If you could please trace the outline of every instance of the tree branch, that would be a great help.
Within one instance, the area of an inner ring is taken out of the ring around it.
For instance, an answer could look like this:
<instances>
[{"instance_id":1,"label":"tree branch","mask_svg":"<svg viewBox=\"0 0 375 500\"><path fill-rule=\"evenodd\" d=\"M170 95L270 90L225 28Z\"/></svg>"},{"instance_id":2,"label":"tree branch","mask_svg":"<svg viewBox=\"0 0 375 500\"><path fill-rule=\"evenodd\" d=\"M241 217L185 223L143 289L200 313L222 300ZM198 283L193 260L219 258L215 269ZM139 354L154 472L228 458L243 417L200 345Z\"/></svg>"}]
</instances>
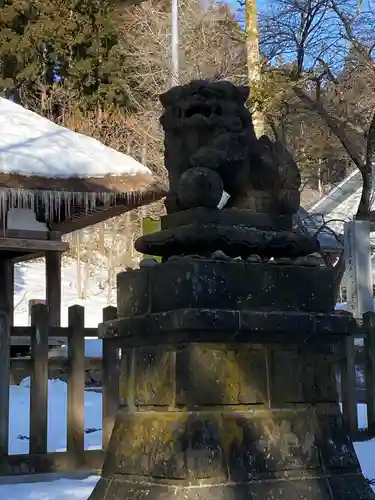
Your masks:
<instances>
[{"instance_id":1,"label":"tree branch","mask_svg":"<svg viewBox=\"0 0 375 500\"><path fill-rule=\"evenodd\" d=\"M364 163L361 157L360 149L350 140L345 132L343 123L338 119L332 116L324 107L320 102L315 101L302 89L296 84L293 88L294 93L324 120L327 125L340 141L349 156L361 172L364 167Z\"/></svg>"}]
</instances>

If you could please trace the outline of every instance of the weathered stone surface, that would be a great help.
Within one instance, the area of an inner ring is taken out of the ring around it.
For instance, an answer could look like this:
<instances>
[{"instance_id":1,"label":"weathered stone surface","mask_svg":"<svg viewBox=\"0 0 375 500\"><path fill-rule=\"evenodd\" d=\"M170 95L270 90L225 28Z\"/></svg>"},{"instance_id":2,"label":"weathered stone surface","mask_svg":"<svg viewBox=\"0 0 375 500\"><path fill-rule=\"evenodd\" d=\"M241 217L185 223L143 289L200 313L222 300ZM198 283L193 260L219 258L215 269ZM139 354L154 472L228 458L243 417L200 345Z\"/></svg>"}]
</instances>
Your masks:
<instances>
[{"instance_id":1,"label":"weathered stone surface","mask_svg":"<svg viewBox=\"0 0 375 500\"><path fill-rule=\"evenodd\" d=\"M289 229L292 225L292 217L287 215L282 215L258 213L235 209L226 209L220 210L216 209L212 210L205 208L196 208L191 210L186 210L167 215L161 218L161 229L168 229L182 225L194 223L200 224L204 223L221 224L225 225L232 224L269 229Z\"/></svg>"},{"instance_id":2,"label":"weathered stone surface","mask_svg":"<svg viewBox=\"0 0 375 500\"><path fill-rule=\"evenodd\" d=\"M344 336L350 334L348 329L344 324L342 330L336 329L338 324L333 315L328 314L321 329L321 322L316 320L316 315L305 313L297 314L291 311L277 312L242 310L208 309L189 308L122 318L100 325L99 333L101 338L120 338L124 348L191 342L225 343L229 340L240 343L246 342L254 344L280 344L297 346L302 351L318 350L325 352L330 349L330 344L326 343L322 345L322 341L327 342L327 338L333 344L339 342ZM327 333L327 326L332 318L333 322L333 332ZM342 315L343 324L346 318Z\"/></svg>"},{"instance_id":3,"label":"weathered stone surface","mask_svg":"<svg viewBox=\"0 0 375 500\"><path fill-rule=\"evenodd\" d=\"M208 479L212 482L220 482L228 479L227 474L226 460L224 455L225 451L222 445L222 425L221 418L216 415L211 415L194 413L188 416L186 424L186 444L185 457L188 473L189 481L193 481L203 479Z\"/></svg>"},{"instance_id":4,"label":"weathered stone surface","mask_svg":"<svg viewBox=\"0 0 375 500\"><path fill-rule=\"evenodd\" d=\"M335 367L333 354L329 355L324 353L306 352L300 352L294 349L276 349L269 349L270 357L271 386L270 391L271 400L273 406L284 405L287 403L298 403L337 402L337 391L335 375Z\"/></svg>"},{"instance_id":5,"label":"weathered stone surface","mask_svg":"<svg viewBox=\"0 0 375 500\"><path fill-rule=\"evenodd\" d=\"M333 500L326 480L322 478L289 481L281 480L262 483L226 484L205 485L201 488L177 485L168 485L155 483L135 482L116 478L109 481L101 479L90 500L133 500L173 500L177 499L192 500ZM374 497L362 496L342 497L338 496L338 498L365 500L371 499ZM366 487L363 483L363 478L357 478L358 484L356 491L360 488L364 491ZM106 497L101 493L106 490Z\"/></svg>"},{"instance_id":6,"label":"weathered stone surface","mask_svg":"<svg viewBox=\"0 0 375 500\"><path fill-rule=\"evenodd\" d=\"M103 477L108 477L112 474L132 475L180 480L188 477L185 454L187 446L186 424L187 416L182 413L177 414L164 412L144 413L131 413L125 410L120 411L113 430L103 469Z\"/></svg>"},{"instance_id":7,"label":"weathered stone surface","mask_svg":"<svg viewBox=\"0 0 375 500\"><path fill-rule=\"evenodd\" d=\"M281 477L302 478L310 474L319 475L328 470L337 473L360 471L354 449L344 431L340 415L318 414L310 409L292 410L272 410L262 409L254 405L251 410L228 410L218 411L219 409L192 411L136 412L121 410L116 422L103 470L104 478L114 474L134 475L172 480L186 480L190 482L207 477L212 482L229 478L235 482L243 482Z\"/></svg>"},{"instance_id":8,"label":"weathered stone surface","mask_svg":"<svg viewBox=\"0 0 375 500\"><path fill-rule=\"evenodd\" d=\"M242 482L274 476L282 471L288 476L304 475L306 470L320 468L318 453L316 446L316 427L313 417L306 412L278 414L277 412L259 412L253 417L245 412L241 414L227 414L224 418L224 434L229 444L228 449L228 461L230 477L234 482Z\"/></svg>"},{"instance_id":9,"label":"weathered stone surface","mask_svg":"<svg viewBox=\"0 0 375 500\"><path fill-rule=\"evenodd\" d=\"M240 256L245 259L252 254L258 254L270 257L286 257L295 258L311 254L319 251L319 244L317 240L305 234L290 231L257 229L250 227L238 225L234 226L218 225L212 223L200 224L195 223L161 231L140 237L135 243L136 250L142 253L161 256L165 258L178 254L196 254L205 255L219 249L233 258Z\"/></svg>"},{"instance_id":10,"label":"weathered stone surface","mask_svg":"<svg viewBox=\"0 0 375 500\"><path fill-rule=\"evenodd\" d=\"M324 418L320 417L321 440L320 447L321 453L326 469L333 471L346 468L350 471L360 471L360 466L352 443L347 433L341 413Z\"/></svg>"},{"instance_id":11,"label":"weathered stone surface","mask_svg":"<svg viewBox=\"0 0 375 500\"><path fill-rule=\"evenodd\" d=\"M133 353L132 350L127 350L123 349L121 355L120 365L119 384L119 400L121 406L127 407L133 403L134 393L132 386L132 373L131 375Z\"/></svg>"},{"instance_id":12,"label":"weathered stone surface","mask_svg":"<svg viewBox=\"0 0 375 500\"><path fill-rule=\"evenodd\" d=\"M159 347L144 349L136 349L134 353L135 358L134 395L134 404L137 406L171 406L174 396L174 352Z\"/></svg>"},{"instance_id":13,"label":"weathered stone surface","mask_svg":"<svg viewBox=\"0 0 375 500\"><path fill-rule=\"evenodd\" d=\"M202 332L201 337L204 342L204 332L212 330L216 331L221 330L226 332L239 330L240 326L240 316L239 311L235 311L219 309L217 310L189 308L176 311L166 312L152 315L150 321L152 330L156 332L165 331L194 331Z\"/></svg>"},{"instance_id":14,"label":"weathered stone surface","mask_svg":"<svg viewBox=\"0 0 375 500\"><path fill-rule=\"evenodd\" d=\"M150 268L145 267L135 272L131 270L117 274L117 301L118 317L129 316L127 315L134 314L149 312L149 272Z\"/></svg>"},{"instance_id":15,"label":"weathered stone surface","mask_svg":"<svg viewBox=\"0 0 375 500\"><path fill-rule=\"evenodd\" d=\"M191 344L177 351L176 362L176 404L192 408L197 406L222 405L255 404L265 403L267 398L266 379L266 360L264 350L257 350L244 347L240 348L229 344L214 347L196 344Z\"/></svg>"},{"instance_id":16,"label":"weathered stone surface","mask_svg":"<svg viewBox=\"0 0 375 500\"><path fill-rule=\"evenodd\" d=\"M191 307L215 309L249 309L257 311L307 311L317 313L327 313L333 311L333 275L330 269L304 268L291 265L274 265L239 261L223 262L194 258L165 263L154 268L140 269L120 274L118 280L118 298L119 318L135 314L153 313ZM348 320L338 317L334 320L341 329ZM283 294L279 293L280 287L283 287Z\"/></svg>"}]
</instances>

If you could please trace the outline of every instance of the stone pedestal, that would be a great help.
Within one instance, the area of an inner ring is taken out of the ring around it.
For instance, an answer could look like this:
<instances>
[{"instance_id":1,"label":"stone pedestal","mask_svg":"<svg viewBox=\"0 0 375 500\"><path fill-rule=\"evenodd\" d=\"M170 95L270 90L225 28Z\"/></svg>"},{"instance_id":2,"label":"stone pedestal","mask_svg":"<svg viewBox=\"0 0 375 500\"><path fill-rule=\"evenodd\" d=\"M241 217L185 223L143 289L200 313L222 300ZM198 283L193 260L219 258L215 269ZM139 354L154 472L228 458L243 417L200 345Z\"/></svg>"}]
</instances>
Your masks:
<instances>
[{"instance_id":1,"label":"stone pedestal","mask_svg":"<svg viewBox=\"0 0 375 500\"><path fill-rule=\"evenodd\" d=\"M175 261L120 274L118 278L118 297L119 319L102 325L102 336L122 338L121 404L107 453L101 478L90 499L95 500L246 500L374 500L375 496L362 475L353 446L345 430L337 399L335 372L334 345L355 329L354 321L350 316L333 313L332 275L328 269L298 266L182 258Z\"/></svg>"}]
</instances>

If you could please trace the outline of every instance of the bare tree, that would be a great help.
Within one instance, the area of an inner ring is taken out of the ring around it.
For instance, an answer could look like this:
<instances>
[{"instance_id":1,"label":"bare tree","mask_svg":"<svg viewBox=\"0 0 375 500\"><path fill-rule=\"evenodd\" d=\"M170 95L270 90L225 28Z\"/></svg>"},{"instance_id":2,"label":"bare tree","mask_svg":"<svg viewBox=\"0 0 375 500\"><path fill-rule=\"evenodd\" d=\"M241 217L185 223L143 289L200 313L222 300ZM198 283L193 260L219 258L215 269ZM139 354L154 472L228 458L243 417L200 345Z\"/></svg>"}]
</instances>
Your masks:
<instances>
[{"instance_id":1,"label":"bare tree","mask_svg":"<svg viewBox=\"0 0 375 500\"><path fill-rule=\"evenodd\" d=\"M363 5L352 0L276 0L268 11L262 13L261 20L262 49L269 62L268 71L273 72L281 72L286 78L286 85L282 90L281 101L292 99L290 92L293 92L308 110L312 111L336 138L352 162L361 172L363 179L363 195L357 214L363 216L369 213L369 194L371 190L372 170L366 158L366 140L369 131L368 125L375 106L375 100L372 95L375 87L368 89L365 95L350 95L355 102L348 103L348 74L344 80L342 75L349 51L358 55L361 65L375 77L375 67L372 57L375 41L372 27L375 21L374 11L369 4L369 9L365 9ZM366 112L357 104L367 100ZM352 110L359 107L361 115L361 120Z\"/></svg>"},{"instance_id":2,"label":"bare tree","mask_svg":"<svg viewBox=\"0 0 375 500\"><path fill-rule=\"evenodd\" d=\"M375 5L373 0L365 3L359 0L274 0L271 7L261 12L261 47L267 61L266 70L272 79L275 73L283 80L283 85L278 91L279 104L281 108L287 104L295 106L297 100L305 109L306 116L315 116L315 120L328 131L333 141L347 157L350 165L360 171L363 183L362 193L356 217L371 217L373 168L375 159L375 83L375 66L373 57L375 44L375 36L373 28L375 24ZM342 254L335 264L335 281L338 290L345 268L344 258ZM280 112L276 119L280 123Z\"/></svg>"}]
</instances>

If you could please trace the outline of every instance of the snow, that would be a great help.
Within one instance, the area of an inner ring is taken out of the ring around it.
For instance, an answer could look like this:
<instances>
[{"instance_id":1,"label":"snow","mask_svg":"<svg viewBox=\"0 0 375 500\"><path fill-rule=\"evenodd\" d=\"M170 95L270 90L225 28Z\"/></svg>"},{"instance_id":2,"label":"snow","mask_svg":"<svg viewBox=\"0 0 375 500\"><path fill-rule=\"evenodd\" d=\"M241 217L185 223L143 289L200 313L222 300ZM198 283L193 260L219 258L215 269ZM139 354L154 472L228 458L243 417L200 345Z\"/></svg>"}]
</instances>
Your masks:
<instances>
[{"instance_id":1,"label":"snow","mask_svg":"<svg viewBox=\"0 0 375 500\"><path fill-rule=\"evenodd\" d=\"M3 173L33 176L64 178L77 177L81 178L96 177L102 177L106 175L133 175L140 174L151 175L151 171L146 167L131 157L106 146L93 138L77 133L60 126L17 104L4 98L0 98L0 172Z\"/></svg>"},{"instance_id":2,"label":"snow","mask_svg":"<svg viewBox=\"0 0 375 500\"><path fill-rule=\"evenodd\" d=\"M50 482L32 483L18 484L6 486L0 486L0 495L7 500L87 500L92 492L99 477L90 477L83 480L74 480L62 479Z\"/></svg>"},{"instance_id":3,"label":"snow","mask_svg":"<svg viewBox=\"0 0 375 500\"><path fill-rule=\"evenodd\" d=\"M98 477L93 476L82 480L75 480L61 479L49 482L4 485L0 486L0 496L9 500L87 500L96 484ZM18 386L10 386L10 415L9 438L9 454L29 453L29 426L30 380L26 379ZM59 380L49 380L48 389L48 451L66 451L67 384ZM86 391L84 405L85 445L85 449L100 449L102 441L102 398L100 393Z\"/></svg>"},{"instance_id":4,"label":"snow","mask_svg":"<svg viewBox=\"0 0 375 500\"><path fill-rule=\"evenodd\" d=\"M61 320L62 326L68 326L68 308L73 305L80 305L84 307L85 313L85 327L96 328L102 321L102 310L109 305L116 305L114 301L108 303L108 292L104 290L99 286L100 282L106 278L106 273L101 274L101 269L96 269L96 275L89 279L87 294L88 298L83 300L78 298L77 283L77 266L76 262L72 260L62 267L62 297ZM44 261L36 262L28 262L15 265L15 296L14 301L15 307L14 322L15 326L25 326L29 324L29 300L34 299L45 299L46 288L45 285L45 265ZM86 338L86 344L85 348L87 357L102 358L102 340L95 338ZM58 355L63 356L67 354L66 347L59 349Z\"/></svg>"},{"instance_id":5,"label":"snow","mask_svg":"<svg viewBox=\"0 0 375 500\"><path fill-rule=\"evenodd\" d=\"M25 454L29 453L29 438L30 392L30 379L26 378L19 386L11 386L10 391L10 414L9 437L9 454ZM67 384L60 380L48 380L48 452L61 451L66 451L67 402ZM84 408L85 449L101 449L102 437L102 397L101 393L92 391L85 391Z\"/></svg>"},{"instance_id":6,"label":"snow","mask_svg":"<svg viewBox=\"0 0 375 500\"><path fill-rule=\"evenodd\" d=\"M76 262L72 259L62 266L62 297L61 320L62 326L68 326L68 307L75 305L82 305L85 309L85 326L95 328L102 320L102 309L109 305L116 305L114 301L108 304L108 292L99 285L107 278L107 272L98 268L95 271L95 276L91 276L87 284L87 299L78 299L77 276L78 271ZM24 326L29 324L29 318L28 301L31 299L45 299L46 288L45 287L45 263L42 261L20 263L15 265L15 299L14 297L15 309L14 322L15 326ZM114 300L116 295L114 292L113 296Z\"/></svg>"},{"instance_id":7,"label":"snow","mask_svg":"<svg viewBox=\"0 0 375 500\"><path fill-rule=\"evenodd\" d=\"M16 230L24 230L33 231L48 232L49 230L46 223L38 222L36 219L36 212L30 209L18 208L14 208L8 210L6 218L7 229Z\"/></svg>"}]
</instances>

